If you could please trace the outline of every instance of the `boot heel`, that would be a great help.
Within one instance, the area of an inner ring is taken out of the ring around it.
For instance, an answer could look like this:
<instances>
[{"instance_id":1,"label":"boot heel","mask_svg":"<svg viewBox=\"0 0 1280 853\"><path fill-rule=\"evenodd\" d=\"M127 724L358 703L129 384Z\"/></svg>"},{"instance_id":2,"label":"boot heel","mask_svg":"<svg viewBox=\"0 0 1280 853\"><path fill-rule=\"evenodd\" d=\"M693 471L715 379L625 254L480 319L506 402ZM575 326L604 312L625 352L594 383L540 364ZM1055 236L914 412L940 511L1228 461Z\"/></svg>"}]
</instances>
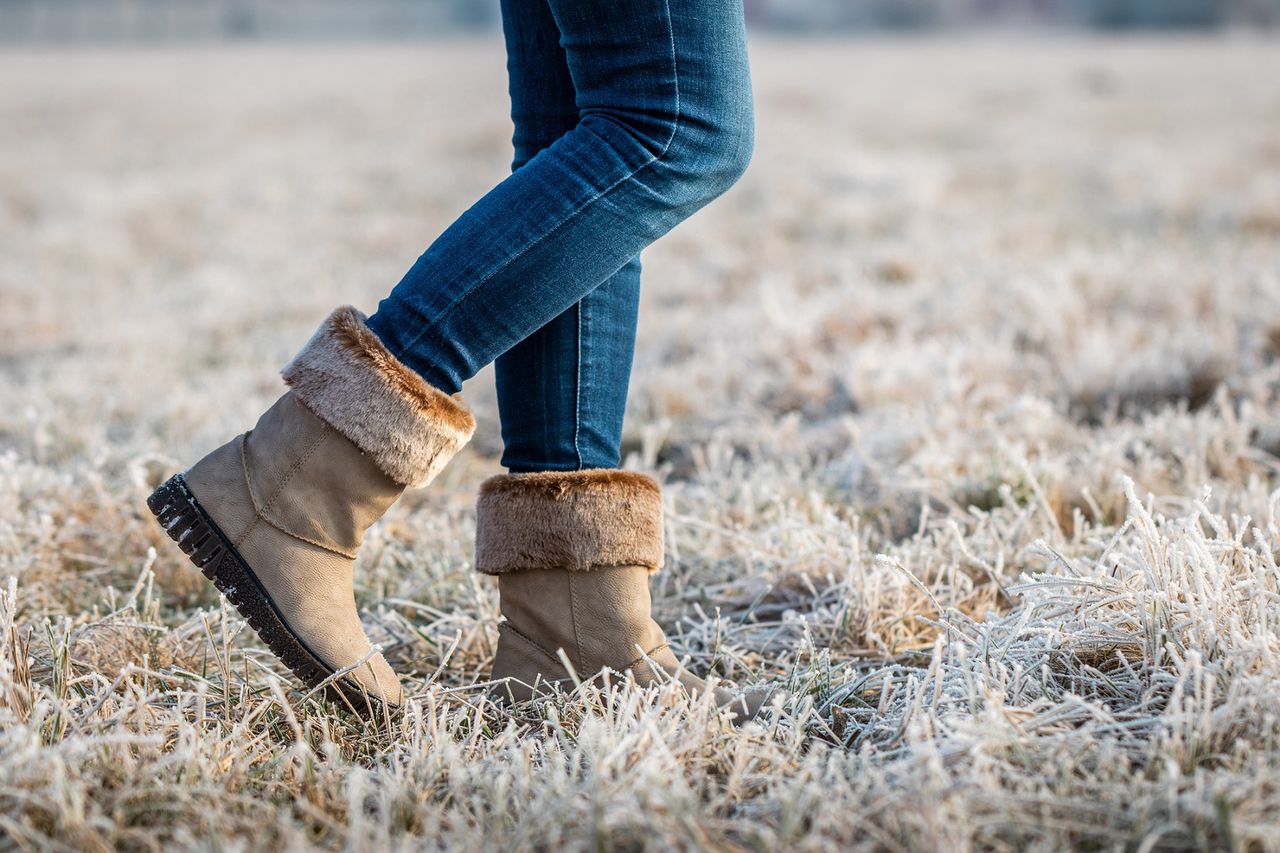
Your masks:
<instances>
[{"instance_id":1,"label":"boot heel","mask_svg":"<svg viewBox=\"0 0 1280 853\"><path fill-rule=\"evenodd\" d=\"M561 689L572 690L573 683L562 665L556 657L521 634L505 622L499 624L499 640L490 678L496 683L490 689L491 698L503 702L526 702L538 695L552 694Z\"/></svg>"}]
</instances>

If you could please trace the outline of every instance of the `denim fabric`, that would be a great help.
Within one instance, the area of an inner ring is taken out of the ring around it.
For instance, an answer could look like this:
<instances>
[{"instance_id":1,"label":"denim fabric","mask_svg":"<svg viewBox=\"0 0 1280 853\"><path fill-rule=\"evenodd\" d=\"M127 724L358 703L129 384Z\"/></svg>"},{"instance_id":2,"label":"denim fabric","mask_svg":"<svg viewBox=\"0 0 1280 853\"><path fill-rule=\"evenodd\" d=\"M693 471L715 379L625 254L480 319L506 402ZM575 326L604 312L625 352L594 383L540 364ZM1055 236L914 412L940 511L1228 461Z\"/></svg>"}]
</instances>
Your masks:
<instances>
[{"instance_id":1,"label":"denim fabric","mask_svg":"<svg viewBox=\"0 0 1280 853\"><path fill-rule=\"evenodd\" d=\"M638 256L564 312L496 359L495 374L504 448L502 464L514 472L614 467L620 463L620 446L634 346L639 301L640 263ZM558 28L546 0L502 0L502 20L507 47L511 114L515 129L513 172L578 125L579 117L575 91Z\"/></svg>"},{"instance_id":2,"label":"denim fabric","mask_svg":"<svg viewBox=\"0 0 1280 853\"><path fill-rule=\"evenodd\" d=\"M452 393L490 361L497 361L506 466L513 470L562 470L616 466L634 337L641 249L733 185L746 167L753 147L753 118L741 0L504 0L516 152L513 173L461 216L425 251L368 322L392 352L436 387Z\"/></svg>"}]
</instances>

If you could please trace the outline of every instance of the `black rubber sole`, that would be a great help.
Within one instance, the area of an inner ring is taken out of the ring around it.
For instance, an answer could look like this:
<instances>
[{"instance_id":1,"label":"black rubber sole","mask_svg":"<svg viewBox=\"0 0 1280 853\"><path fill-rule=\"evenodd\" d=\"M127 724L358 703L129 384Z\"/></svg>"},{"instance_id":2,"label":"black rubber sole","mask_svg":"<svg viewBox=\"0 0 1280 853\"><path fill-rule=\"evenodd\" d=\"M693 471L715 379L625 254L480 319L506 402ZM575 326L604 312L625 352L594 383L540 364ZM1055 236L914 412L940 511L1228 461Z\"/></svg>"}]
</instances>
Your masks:
<instances>
[{"instance_id":1,"label":"black rubber sole","mask_svg":"<svg viewBox=\"0 0 1280 853\"><path fill-rule=\"evenodd\" d=\"M266 645L310 690L332 678L335 671L321 660L290 629L263 586L238 551L199 504L179 473L157 488L147 500L148 507L169 536L199 569L232 603ZM395 709L375 697L369 696L355 682L339 677L328 683L323 691L330 700L363 716L378 716Z\"/></svg>"}]
</instances>

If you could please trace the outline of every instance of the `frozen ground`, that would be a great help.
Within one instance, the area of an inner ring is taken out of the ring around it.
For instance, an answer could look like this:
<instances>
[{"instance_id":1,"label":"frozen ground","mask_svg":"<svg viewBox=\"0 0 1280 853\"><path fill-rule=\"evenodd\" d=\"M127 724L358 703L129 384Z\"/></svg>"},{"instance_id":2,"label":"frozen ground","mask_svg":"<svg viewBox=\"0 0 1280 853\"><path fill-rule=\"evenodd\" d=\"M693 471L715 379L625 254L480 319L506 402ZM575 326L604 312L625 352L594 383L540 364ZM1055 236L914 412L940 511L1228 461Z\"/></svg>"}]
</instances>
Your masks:
<instances>
[{"instance_id":1,"label":"frozen ground","mask_svg":"<svg viewBox=\"0 0 1280 853\"><path fill-rule=\"evenodd\" d=\"M488 375L467 390L481 423L475 443L429 491L410 494L373 533L357 570L361 606L415 698L403 721L364 727L303 696L153 524L142 503L151 486L249 424L281 389L276 371L338 302L371 309L433 236L505 171L509 156L502 58L494 43L3 52L0 66L0 578L8 578L0 610L0 848L487 848L1086 849L1280 848L1280 87L1280 44L1238 37L1216 41L757 41L754 51L760 122L757 159L745 181L646 254L646 297L627 442L630 461L666 482L669 568L654 581L659 616L692 666L745 681L782 679L795 697L743 732L676 696L582 696L504 716L474 686L490 663L497 612L493 584L470 573L473 491L501 450Z\"/></svg>"}]
</instances>

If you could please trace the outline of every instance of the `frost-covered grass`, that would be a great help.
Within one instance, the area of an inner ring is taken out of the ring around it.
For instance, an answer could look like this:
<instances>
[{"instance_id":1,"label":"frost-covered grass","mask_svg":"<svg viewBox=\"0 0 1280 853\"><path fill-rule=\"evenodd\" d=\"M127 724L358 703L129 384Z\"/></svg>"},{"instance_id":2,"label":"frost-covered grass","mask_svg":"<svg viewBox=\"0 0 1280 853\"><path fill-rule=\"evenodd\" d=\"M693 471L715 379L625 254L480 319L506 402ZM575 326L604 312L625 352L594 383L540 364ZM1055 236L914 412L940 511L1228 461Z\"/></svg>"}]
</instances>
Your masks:
<instances>
[{"instance_id":1,"label":"frost-covered grass","mask_svg":"<svg viewBox=\"0 0 1280 853\"><path fill-rule=\"evenodd\" d=\"M757 42L758 156L745 181L646 255L647 291L627 445L630 461L666 482L669 568L654 580L657 614L692 667L745 681L784 681L793 698L743 731L675 694L591 693L505 715L482 698L498 618L494 585L470 572L474 490L501 450L489 377L467 389L482 424L475 441L430 490L409 494L373 532L357 569L361 607L413 696L404 719L363 725L303 696L153 523L142 502L153 485L251 422L281 389L276 372L335 303L371 308L436 232L502 174L509 157L502 58L494 43L0 53L0 375L0 580L0 664L0 848L94 850L107 848L884 849L1280 849L1280 96L1280 44L1240 38L1220 41Z\"/></svg>"}]
</instances>

